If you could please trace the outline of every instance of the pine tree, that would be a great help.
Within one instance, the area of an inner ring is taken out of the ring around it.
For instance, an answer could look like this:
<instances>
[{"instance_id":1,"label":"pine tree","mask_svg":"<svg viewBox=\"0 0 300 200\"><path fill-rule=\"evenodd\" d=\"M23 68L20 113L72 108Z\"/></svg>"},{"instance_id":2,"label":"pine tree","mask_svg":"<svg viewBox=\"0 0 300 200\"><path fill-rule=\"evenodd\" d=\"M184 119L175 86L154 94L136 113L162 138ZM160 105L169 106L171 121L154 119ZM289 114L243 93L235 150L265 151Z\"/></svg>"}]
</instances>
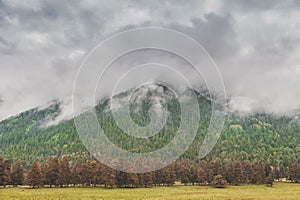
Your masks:
<instances>
[{"instance_id":1,"label":"pine tree","mask_svg":"<svg viewBox=\"0 0 300 200\"><path fill-rule=\"evenodd\" d=\"M36 187L34 186L36 186L40 187L38 186L42 185L42 176L39 164L38 162L34 162L31 168L31 169L28 174L27 179L27 183L34 188Z\"/></svg>"},{"instance_id":2,"label":"pine tree","mask_svg":"<svg viewBox=\"0 0 300 200\"><path fill-rule=\"evenodd\" d=\"M196 174L197 176L196 181L198 185L203 185L205 183L206 179L205 172L201 166L200 166L195 170L197 170Z\"/></svg>"},{"instance_id":3,"label":"pine tree","mask_svg":"<svg viewBox=\"0 0 300 200\"><path fill-rule=\"evenodd\" d=\"M211 162L210 162L206 164L205 168L205 172L207 177L206 178L209 184L211 184L211 183L216 175L215 176L214 164Z\"/></svg>"},{"instance_id":4,"label":"pine tree","mask_svg":"<svg viewBox=\"0 0 300 200\"><path fill-rule=\"evenodd\" d=\"M102 163L98 161L97 164L98 168L97 172L98 170L97 175L97 182L100 184L104 184L104 175L105 175L104 173L106 166L102 164ZM115 180L116 178L116 169L115 171ZM116 180L115 181L116 183Z\"/></svg>"},{"instance_id":5,"label":"pine tree","mask_svg":"<svg viewBox=\"0 0 300 200\"><path fill-rule=\"evenodd\" d=\"M51 187L58 184L59 172L59 162L58 157L54 156L55 157L49 157L47 161L47 166L45 174L45 183Z\"/></svg>"},{"instance_id":6,"label":"pine tree","mask_svg":"<svg viewBox=\"0 0 300 200\"><path fill-rule=\"evenodd\" d=\"M181 183L185 185L187 185L189 182L190 173L190 169L188 168L189 167L183 164L181 167L180 171Z\"/></svg>"},{"instance_id":7,"label":"pine tree","mask_svg":"<svg viewBox=\"0 0 300 200\"><path fill-rule=\"evenodd\" d=\"M126 186L127 180L127 173L126 173L122 171L117 171L116 179L116 183L118 187L122 187ZM108 173L106 169L104 173L105 174L109 173L109 171Z\"/></svg>"},{"instance_id":8,"label":"pine tree","mask_svg":"<svg viewBox=\"0 0 300 200\"><path fill-rule=\"evenodd\" d=\"M218 175L222 175L223 177L225 170L223 168L222 164L221 164L219 159L217 159L213 161L212 164L213 174L214 176Z\"/></svg>"},{"instance_id":9,"label":"pine tree","mask_svg":"<svg viewBox=\"0 0 300 200\"><path fill-rule=\"evenodd\" d=\"M297 162L293 162L289 164L288 169L288 175L289 179L293 182L297 182L296 183L300 181L300 168Z\"/></svg>"},{"instance_id":10,"label":"pine tree","mask_svg":"<svg viewBox=\"0 0 300 200\"><path fill-rule=\"evenodd\" d=\"M137 187L139 183L138 175L135 173L127 173L127 181L126 185L130 187Z\"/></svg>"},{"instance_id":11,"label":"pine tree","mask_svg":"<svg viewBox=\"0 0 300 200\"><path fill-rule=\"evenodd\" d=\"M232 163L229 163L225 165L225 174L224 178L226 179L227 183L231 184L233 183L234 175L234 168Z\"/></svg>"},{"instance_id":12,"label":"pine tree","mask_svg":"<svg viewBox=\"0 0 300 200\"><path fill-rule=\"evenodd\" d=\"M89 165L88 163L83 163L82 166L82 168L79 175L80 177L80 179L82 183L83 184L87 186L90 186L91 182L90 172Z\"/></svg>"},{"instance_id":13,"label":"pine tree","mask_svg":"<svg viewBox=\"0 0 300 200\"><path fill-rule=\"evenodd\" d=\"M24 177L23 175L24 171L23 173L22 162L20 160L16 161L13 165L13 166L11 170L10 178L11 184L15 186L19 185L23 185Z\"/></svg>"},{"instance_id":14,"label":"pine tree","mask_svg":"<svg viewBox=\"0 0 300 200\"><path fill-rule=\"evenodd\" d=\"M82 184L81 180L80 175L82 172L83 167L82 164L82 160L80 159L76 161L72 168L71 173L71 182L73 185L74 186L78 184Z\"/></svg>"},{"instance_id":15,"label":"pine tree","mask_svg":"<svg viewBox=\"0 0 300 200\"><path fill-rule=\"evenodd\" d=\"M217 188L224 188L226 184L226 182L222 175L218 175L216 176L215 176L211 184L213 186Z\"/></svg>"},{"instance_id":16,"label":"pine tree","mask_svg":"<svg viewBox=\"0 0 300 200\"><path fill-rule=\"evenodd\" d=\"M10 179L10 175L9 177L10 171L10 160L5 159L2 157L0 157L0 186L4 186L5 187L8 183L9 185Z\"/></svg>"},{"instance_id":17,"label":"pine tree","mask_svg":"<svg viewBox=\"0 0 300 200\"><path fill-rule=\"evenodd\" d=\"M60 186L61 187L69 185L70 181L70 170L69 161L67 157L65 156L63 156L61 160L59 162L59 172L58 183Z\"/></svg>"},{"instance_id":18,"label":"pine tree","mask_svg":"<svg viewBox=\"0 0 300 200\"><path fill-rule=\"evenodd\" d=\"M40 168L42 176L42 181L43 185L47 185L46 173L48 168L47 165L47 163L43 162L44 163L40 163Z\"/></svg>"},{"instance_id":19,"label":"pine tree","mask_svg":"<svg viewBox=\"0 0 300 200\"><path fill-rule=\"evenodd\" d=\"M277 179L278 181L282 181L282 178L284 178L284 169L282 165L280 165L274 168L274 179Z\"/></svg>"},{"instance_id":20,"label":"pine tree","mask_svg":"<svg viewBox=\"0 0 300 200\"><path fill-rule=\"evenodd\" d=\"M109 186L110 187L114 187L116 184L116 170L113 169L108 167L105 167L104 182L105 187Z\"/></svg>"},{"instance_id":21,"label":"pine tree","mask_svg":"<svg viewBox=\"0 0 300 200\"><path fill-rule=\"evenodd\" d=\"M166 180L163 182L169 186L171 186L175 184L176 176L175 167L173 164L169 166L164 169L165 178L164 179Z\"/></svg>"},{"instance_id":22,"label":"pine tree","mask_svg":"<svg viewBox=\"0 0 300 200\"><path fill-rule=\"evenodd\" d=\"M90 161L92 162L88 162L89 168L89 176L93 185L93 187L97 187L96 186L98 182L99 176L99 170L98 172L99 168L98 165L96 161Z\"/></svg>"},{"instance_id":23,"label":"pine tree","mask_svg":"<svg viewBox=\"0 0 300 200\"><path fill-rule=\"evenodd\" d=\"M244 160L241 165L242 169L242 173L243 181L241 182L245 183L249 183L252 177L251 176L252 172L252 168L249 160Z\"/></svg>"},{"instance_id":24,"label":"pine tree","mask_svg":"<svg viewBox=\"0 0 300 200\"><path fill-rule=\"evenodd\" d=\"M151 187L153 182L152 176L152 172L149 172L141 174L141 181L139 182L142 182L142 185L147 188L147 187Z\"/></svg>"},{"instance_id":25,"label":"pine tree","mask_svg":"<svg viewBox=\"0 0 300 200\"><path fill-rule=\"evenodd\" d=\"M190 167L190 172L189 181L193 186L197 181L197 170L195 164L192 164Z\"/></svg>"},{"instance_id":26,"label":"pine tree","mask_svg":"<svg viewBox=\"0 0 300 200\"><path fill-rule=\"evenodd\" d=\"M265 184L266 182L267 186L271 186L272 187L273 186L274 178L273 174L271 171L266 178L265 180Z\"/></svg>"},{"instance_id":27,"label":"pine tree","mask_svg":"<svg viewBox=\"0 0 300 200\"><path fill-rule=\"evenodd\" d=\"M233 179L232 184L235 185L239 185L242 181L243 177L242 176L242 169L241 165L239 161L237 161L233 163Z\"/></svg>"},{"instance_id":28,"label":"pine tree","mask_svg":"<svg viewBox=\"0 0 300 200\"><path fill-rule=\"evenodd\" d=\"M260 161L256 161L256 163L255 161L252 167L252 183L259 184L260 184L264 183L265 175L264 167L263 166L261 162Z\"/></svg>"},{"instance_id":29,"label":"pine tree","mask_svg":"<svg viewBox=\"0 0 300 200\"><path fill-rule=\"evenodd\" d=\"M272 168L269 162L270 161L267 161L264 166L265 174L265 178L269 176L269 175L272 171Z\"/></svg>"}]
</instances>

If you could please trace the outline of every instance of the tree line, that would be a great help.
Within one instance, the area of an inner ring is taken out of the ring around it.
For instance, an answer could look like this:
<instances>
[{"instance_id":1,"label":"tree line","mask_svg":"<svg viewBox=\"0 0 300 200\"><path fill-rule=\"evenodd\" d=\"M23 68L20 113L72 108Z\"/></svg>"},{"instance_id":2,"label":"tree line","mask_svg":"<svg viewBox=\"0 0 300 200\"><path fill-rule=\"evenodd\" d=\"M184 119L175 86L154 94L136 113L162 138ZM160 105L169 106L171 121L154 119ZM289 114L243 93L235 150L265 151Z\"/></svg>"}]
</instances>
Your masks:
<instances>
[{"instance_id":1,"label":"tree line","mask_svg":"<svg viewBox=\"0 0 300 200\"><path fill-rule=\"evenodd\" d=\"M271 166L269 162L263 162L258 160L253 162L247 160L225 163L217 159L211 162L207 162L202 160L196 161L182 159L162 169L152 172L136 174L137 173L127 173L110 168L95 160L91 160L83 161L79 159L72 164L66 156L59 157L55 156L50 156L46 162L34 162L29 169L23 169L22 161L18 160L12 164L10 160L0 157L0 186L7 186L28 185L32 187L67 187L74 186L96 187L100 185L107 187L126 187L130 188L137 187L148 187L165 185L166 186L171 186L175 184L175 181L179 181L185 185L212 185L218 187L222 187L226 184L234 185L247 184L266 184L272 186L274 180L280 181L286 179L292 182L300 182L300 165L296 162L289 163L288 167L280 166Z\"/></svg>"}]
</instances>

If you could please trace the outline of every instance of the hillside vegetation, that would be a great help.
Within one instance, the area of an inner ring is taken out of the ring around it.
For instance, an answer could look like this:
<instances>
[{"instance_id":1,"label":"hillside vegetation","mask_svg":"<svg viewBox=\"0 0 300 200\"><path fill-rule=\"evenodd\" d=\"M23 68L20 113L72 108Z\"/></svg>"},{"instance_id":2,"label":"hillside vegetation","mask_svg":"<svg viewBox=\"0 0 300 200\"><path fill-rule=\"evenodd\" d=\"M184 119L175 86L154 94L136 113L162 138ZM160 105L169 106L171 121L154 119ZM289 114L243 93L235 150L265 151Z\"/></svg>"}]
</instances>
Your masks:
<instances>
[{"instance_id":1,"label":"hillside vegetation","mask_svg":"<svg viewBox=\"0 0 300 200\"><path fill-rule=\"evenodd\" d=\"M212 151L204 160L211 161L217 158L225 161L246 160L269 160L272 165L280 165L287 166L289 162L300 162L300 123L297 118L289 117L275 117L271 115L263 114L256 114L245 117L240 117L231 112L227 116L225 125L219 141ZM0 122L0 155L8 158L26 160L30 164L34 161L45 161L48 156L56 156L67 155L70 160L79 158L86 159L91 158L79 138L75 128L73 119L60 122L58 125L46 126L47 122L56 118L60 113L60 102L54 101L49 107L32 109L13 117ZM131 109L131 117L138 124L144 126L148 124L150 119L148 112L154 99L159 98L163 100L163 105L168 111L168 116L166 125L159 133L146 139L135 138L126 134L117 126L109 109L110 101L103 99L95 108L99 121L109 139L119 146L129 151L136 152L148 152L155 149L160 148L172 140L178 129L180 122L180 106L178 101L170 95L163 96L170 93L163 87L163 94L161 90L153 89L148 89L145 93L141 101L132 103ZM190 159L196 159L210 120L211 105L211 101L203 95L197 93L201 115L201 119L199 125L198 133L193 143L189 149L182 157ZM130 94L123 93L115 97L120 99L125 98Z\"/></svg>"}]
</instances>

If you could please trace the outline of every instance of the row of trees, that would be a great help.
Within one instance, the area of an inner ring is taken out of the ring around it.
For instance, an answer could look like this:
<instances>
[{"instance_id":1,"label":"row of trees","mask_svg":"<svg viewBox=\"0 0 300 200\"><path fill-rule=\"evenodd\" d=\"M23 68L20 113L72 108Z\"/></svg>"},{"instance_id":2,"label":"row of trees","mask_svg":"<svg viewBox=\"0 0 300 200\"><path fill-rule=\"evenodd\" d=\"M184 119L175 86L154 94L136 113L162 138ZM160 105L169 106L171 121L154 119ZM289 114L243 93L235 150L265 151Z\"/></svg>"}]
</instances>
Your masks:
<instances>
[{"instance_id":1,"label":"row of trees","mask_svg":"<svg viewBox=\"0 0 300 200\"><path fill-rule=\"evenodd\" d=\"M265 184L272 185L274 179L281 180L285 178L289 179L293 182L300 182L300 167L298 163L290 163L288 169L281 166L272 166L267 162L256 161L252 163L247 160L224 164L219 159L211 162L200 161L196 162L189 160L180 160L167 167L157 171L140 174L122 172L110 168L97 161L91 160L84 162L79 159L72 166L66 155L62 157L50 157L45 163L34 162L29 170L24 170L21 161L17 161L11 166L10 160L0 157L0 185L4 186L9 185L22 185L26 184L34 187L41 186L54 187L79 186L92 186L103 185L106 187L148 187L162 185L172 186L176 180L180 181L185 185L216 185L227 182L228 184L235 185L246 184L250 183L257 184Z\"/></svg>"}]
</instances>

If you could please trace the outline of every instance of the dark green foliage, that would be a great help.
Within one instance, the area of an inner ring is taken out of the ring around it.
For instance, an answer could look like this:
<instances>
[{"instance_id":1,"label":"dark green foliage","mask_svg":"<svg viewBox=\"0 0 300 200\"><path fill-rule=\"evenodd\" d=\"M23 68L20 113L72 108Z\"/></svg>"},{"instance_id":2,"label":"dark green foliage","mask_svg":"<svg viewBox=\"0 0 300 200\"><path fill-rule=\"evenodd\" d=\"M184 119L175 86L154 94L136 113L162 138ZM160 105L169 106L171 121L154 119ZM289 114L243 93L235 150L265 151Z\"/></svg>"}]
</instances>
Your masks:
<instances>
[{"instance_id":1,"label":"dark green foliage","mask_svg":"<svg viewBox=\"0 0 300 200\"><path fill-rule=\"evenodd\" d=\"M270 164L274 166L282 166L286 168L290 161L299 162L300 158L300 125L299 120L287 117L276 117L264 114L258 114L246 117L240 117L233 114L229 114L226 119L226 123L218 143L206 158L206 161L212 161L218 158L227 162L232 162L236 160L247 160L251 161L258 160L265 161L269 160ZM16 116L0 122L0 155L11 158L14 161L18 159L26 160L25 169L36 160L40 161L44 161L50 156L57 156L68 155L70 161L74 161L80 158L84 161L92 158L87 152L79 138L76 131L73 120L67 120L52 126L46 126L47 122L56 116L60 114L60 106L59 102L54 102L50 107L43 109L33 109ZM179 102L175 99L170 98L163 105L169 112L166 126L155 136L147 138L135 138L123 132L116 124L109 109L109 101L104 100L95 107L98 118L108 138L119 147L132 152L149 152L162 147L171 141L176 133L180 124L180 107ZM210 121L211 103L205 96L198 95L199 105L201 116L198 133L194 141L188 150L182 157L193 160L197 159L199 149L202 143ZM131 116L136 123L143 126L148 124L150 119L148 113L151 103L149 99L145 99L142 103L138 105L133 103L130 108L132 111ZM208 172L210 182L218 171ZM137 106L143 107L138 112L134 112ZM147 98L157 94L153 92L148 94Z\"/></svg>"},{"instance_id":2,"label":"dark green foliage","mask_svg":"<svg viewBox=\"0 0 300 200\"><path fill-rule=\"evenodd\" d=\"M15 161L18 159L25 160L24 167L25 171L29 169L28 178L30 185L35 186L43 184L47 186L67 186L71 183L74 185L95 186L102 184L108 187L150 187L154 185L173 185L176 180L180 180L184 184L195 184L202 185L225 181L230 184L235 185L251 183L272 185L273 179L289 178L292 182L299 182L300 138L300 123L298 119L289 117L279 117L263 114L257 114L246 117L242 117L231 114L227 115L225 126L218 142L212 151L201 162L197 158L199 149L203 141L210 122L211 106L211 101L207 98L198 94L198 98L201 115L198 132L195 139L190 147L175 164L154 172L142 174L129 174L111 169L96 161L86 150L77 134L73 120L67 120L51 126L46 124L60 114L60 102L55 102L46 109L32 109L19 115L0 122L0 154ZM173 139L180 125L181 112L179 102L172 97L163 103L163 107L168 111L167 123L160 132L149 138L136 138L125 133L117 125L109 108L110 102L105 99L95 107L98 119L108 138L115 144L121 148L133 152L149 152L163 147ZM145 126L151 122L148 112L152 104L151 97L157 95L155 91L147 93L146 98L139 104L134 102L130 108L130 114L134 122L141 126ZM20 160L14 164L11 171L10 161L0 157L0 185L6 185L10 183L14 185L22 184ZM61 157L65 154L69 157Z\"/></svg>"}]
</instances>

